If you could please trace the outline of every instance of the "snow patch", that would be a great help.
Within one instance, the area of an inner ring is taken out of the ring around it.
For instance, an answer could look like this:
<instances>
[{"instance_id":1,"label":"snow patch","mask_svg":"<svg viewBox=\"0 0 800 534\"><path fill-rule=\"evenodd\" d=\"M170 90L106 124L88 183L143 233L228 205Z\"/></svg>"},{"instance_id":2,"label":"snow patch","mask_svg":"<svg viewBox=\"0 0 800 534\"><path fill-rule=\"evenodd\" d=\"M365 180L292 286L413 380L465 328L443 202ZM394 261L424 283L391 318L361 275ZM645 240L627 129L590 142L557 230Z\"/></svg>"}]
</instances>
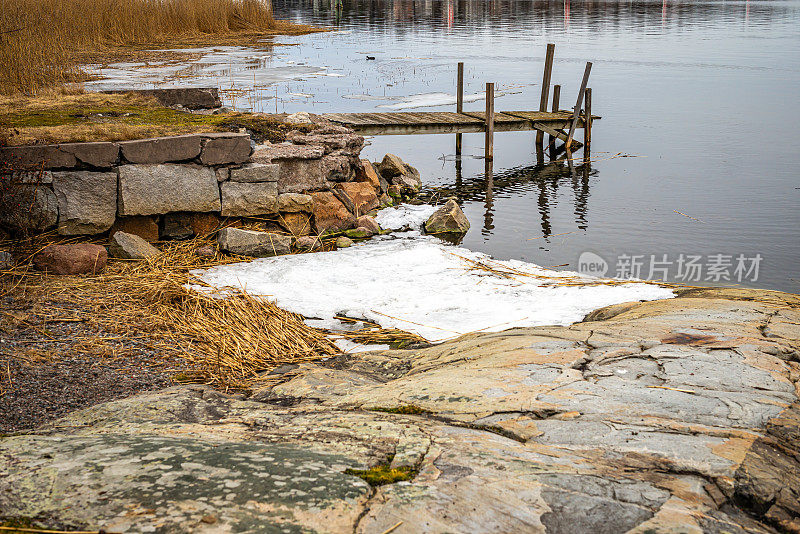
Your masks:
<instances>
[{"instance_id":1,"label":"snow patch","mask_svg":"<svg viewBox=\"0 0 800 534\"><path fill-rule=\"evenodd\" d=\"M497 261L484 254L444 244L439 239L410 232L402 237L380 237L359 245L335 251L257 259L251 262L221 266L193 273L212 286L242 288L251 294L268 297L284 309L314 318L314 325L334 329L342 324L333 317L337 315L367 319L388 328L398 328L416 333L431 341L440 341L474 331L499 331L514 327L545 325L567 325L581 320L590 311L613 304L631 301L669 298L674 295L670 290L651 284L557 286L553 284L560 279L598 280L575 273L548 270L532 264L514 260ZM493 267L516 271L520 274L509 277L470 268L470 261L490 262Z\"/></svg>"},{"instance_id":2,"label":"snow patch","mask_svg":"<svg viewBox=\"0 0 800 534\"><path fill-rule=\"evenodd\" d=\"M387 230L397 231L418 230L438 208L437 206L427 205L415 205L403 204L399 206L386 208L378 212L375 219L382 229Z\"/></svg>"}]
</instances>

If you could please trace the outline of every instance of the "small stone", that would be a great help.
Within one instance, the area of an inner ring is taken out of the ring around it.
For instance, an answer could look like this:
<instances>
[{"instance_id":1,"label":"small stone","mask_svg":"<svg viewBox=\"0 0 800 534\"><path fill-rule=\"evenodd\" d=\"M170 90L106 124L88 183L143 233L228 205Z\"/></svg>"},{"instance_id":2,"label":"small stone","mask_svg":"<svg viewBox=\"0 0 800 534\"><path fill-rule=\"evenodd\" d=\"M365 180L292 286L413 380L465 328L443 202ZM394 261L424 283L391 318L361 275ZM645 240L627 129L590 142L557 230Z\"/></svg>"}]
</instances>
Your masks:
<instances>
[{"instance_id":1,"label":"small stone","mask_svg":"<svg viewBox=\"0 0 800 534\"><path fill-rule=\"evenodd\" d=\"M212 258L216 257L217 251L215 247L211 245L206 245L198 248L195 252L197 256L205 258Z\"/></svg>"},{"instance_id":2,"label":"small stone","mask_svg":"<svg viewBox=\"0 0 800 534\"><path fill-rule=\"evenodd\" d=\"M365 239L370 237L376 234L370 230L364 227L359 227L352 229L345 231L345 236L351 239Z\"/></svg>"},{"instance_id":3,"label":"small stone","mask_svg":"<svg viewBox=\"0 0 800 534\"><path fill-rule=\"evenodd\" d=\"M277 164L252 163L236 169L230 169L230 180L236 182L254 183L263 182L277 182L280 175L280 166Z\"/></svg>"},{"instance_id":4,"label":"small stone","mask_svg":"<svg viewBox=\"0 0 800 534\"><path fill-rule=\"evenodd\" d=\"M390 185L387 190L388 196L396 202L400 201L402 198L402 191L401 186L397 185Z\"/></svg>"},{"instance_id":5,"label":"small stone","mask_svg":"<svg viewBox=\"0 0 800 534\"><path fill-rule=\"evenodd\" d=\"M112 235L108 251L113 257L125 259L141 260L159 254L160 250L150 244L139 236L123 232L117 232Z\"/></svg>"},{"instance_id":6,"label":"small stone","mask_svg":"<svg viewBox=\"0 0 800 534\"><path fill-rule=\"evenodd\" d=\"M384 194L379 199L379 208L384 209L382 208L390 207L394 205L394 201L388 195Z\"/></svg>"},{"instance_id":7,"label":"small stone","mask_svg":"<svg viewBox=\"0 0 800 534\"><path fill-rule=\"evenodd\" d=\"M226 181L230 179L230 169L226 167L220 167L215 170L215 174L218 182L222 182Z\"/></svg>"},{"instance_id":8,"label":"small stone","mask_svg":"<svg viewBox=\"0 0 800 534\"><path fill-rule=\"evenodd\" d=\"M101 272L106 266L108 255L104 246L90 244L69 244L67 245L50 245L36 255L33 260L35 267L39 270L61 275L84 274L88 273L95 274Z\"/></svg>"},{"instance_id":9,"label":"small stone","mask_svg":"<svg viewBox=\"0 0 800 534\"><path fill-rule=\"evenodd\" d=\"M446 203L435 212L426 222L424 226L426 233L435 235L440 234L464 234L469 230L470 224L463 212L454 199L449 199Z\"/></svg>"},{"instance_id":10,"label":"small stone","mask_svg":"<svg viewBox=\"0 0 800 534\"><path fill-rule=\"evenodd\" d=\"M221 249L232 254L259 257L267 257L291 253L292 237L273 233L255 231L229 227L222 229L219 233L218 242Z\"/></svg>"},{"instance_id":11,"label":"small stone","mask_svg":"<svg viewBox=\"0 0 800 534\"><path fill-rule=\"evenodd\" d=\"M8 252L4 251L0 251L0 270L4 270L12 268L14 264L13 256Z\"/></svg>"},{"instance_id":12,"label":"small stone","mask_svg":"<svg viewBox=\"0 0 800 534\"><path fill-rule=\"evenodd\" d=\"M313 200L310 195L297 193L283 193L278 196L278 210L282 212L311 212L313 207Z\"/></svg>"},{"instance_id":13,"label":"small stone","mask_svg":"<svg viewBox=\"0 0 800 534\"><path fill-rule=\"evenodd\" d=\"M308 112L301 111L290 115L286 116L285 121L286 123L303 124L308 124L313 122Z\"/></svg>"},{"instance_id":14,"label":"small stone","mask_svg":"<svg viewBox=\"0 0 800 534\"><path fill-rule=\"evenodd\" d=\"M363 215L365 216L358 217L356 223L356 228L363 228L369 230L373 235L381 233L381 229L379 225L373 217L368 215Z\"/></svg>"},{"instance_id":15,"label":"small stone","mask_svg":"<svg viewBox=\"0 0 800 534\"><path fill-rule=\"evenodd\" d=\"M404 174L406 171L406 165L399 157L393 154L386 154L383 159L378 165L378 169L383 177L391 181L391 178Z\"/></svg>"},{"instance_id":16,"label":"small stone","mask_svg":"<svg viewBox=\"0 0 800 534\"><path fill-rule=\"evenodd\" d=\"M351 239L345 236L340 236L336 241L335 243L337 248L346 248L350 247L355 243Z\"/></svg>"},{"instance_id":17,"label":"small stone","mask_svg":"<svg viewBox=\"0 0 800 534\"><path fill-rule=\"evenodd\" d=\"M314 251L322 249L322 242L318 237L314 236L303 236L297 238L296 243L296 248L301 251Z\"/></svg>"}]
</instances>

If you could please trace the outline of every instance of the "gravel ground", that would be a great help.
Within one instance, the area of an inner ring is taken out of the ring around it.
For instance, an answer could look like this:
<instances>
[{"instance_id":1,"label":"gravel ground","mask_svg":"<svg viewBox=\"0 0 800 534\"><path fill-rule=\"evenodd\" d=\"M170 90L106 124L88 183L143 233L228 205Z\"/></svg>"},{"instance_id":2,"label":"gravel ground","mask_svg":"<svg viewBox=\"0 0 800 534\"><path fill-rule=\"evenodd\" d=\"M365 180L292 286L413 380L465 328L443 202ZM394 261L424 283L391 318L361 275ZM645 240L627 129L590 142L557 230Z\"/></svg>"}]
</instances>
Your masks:
<instances>
[{"instance_id":1,"label":"gravel ground","mask_svg":"<svg viewBox=\"0 0 800 534\"><path fill-rule=\"evenodd\" d=\"M171 386L176 373L186 368L185 362L159 353L143 343L146 338L132 339L127 336L121 339L112 332L105 332L90 321L76 319L52 320L53 310L58 309L58 316L86 316L85 311L67 301L4 297L0 303L0 433L32 429L61 417L72 411L100 403L130 396L136 393Z\"/></svg>"}]
</instances>

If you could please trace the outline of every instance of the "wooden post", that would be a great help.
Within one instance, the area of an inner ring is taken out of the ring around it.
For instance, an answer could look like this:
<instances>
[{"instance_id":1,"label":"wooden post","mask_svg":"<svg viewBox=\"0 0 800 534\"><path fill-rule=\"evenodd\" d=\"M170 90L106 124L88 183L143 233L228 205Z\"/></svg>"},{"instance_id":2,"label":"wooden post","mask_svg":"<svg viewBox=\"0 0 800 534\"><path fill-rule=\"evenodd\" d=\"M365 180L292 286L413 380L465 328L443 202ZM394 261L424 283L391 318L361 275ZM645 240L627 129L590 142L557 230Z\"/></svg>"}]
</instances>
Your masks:
<instances>
[{"instance_id":1,"label":"wooden post","mask_svg":"<svg viewBox=\"0 0 800 534\"><path fill-rule=\"evenodd\" d=\"M463 94L464 72L464 62L459 62L457 66L457 95L456 93L457 100L456 107L457 105L456 113L463 113ZM462 133L456 133L456 155L460 156L462 152Z\"/></svg>"},{"instance_id":2,"label":"wooden post","mask_svg":"<svg viewBox=\"0 0 800 534\"><path fill-rule=\"evenodd\" d=\"M570 128L565 146L568 153L569 154L575 130L579 120L585 92L592 65L593 64L587 61L584 74L573 115L573 120Z\"/></svg>"},{"instance_id":3,"label":"wooden post","mask_svg":"<svg viewBox=\"0 0 800 534\"><path fill-rule=\"evenodd\" d=\"M560 95L561 85L554 85L553 90L552 106L551 111L555 113L559 111L560 103ZM550 152L550 156L551 160L554 159L556 154L555 149L556 137L552 136L548 136L548 147Z\"/></svg>"},{"instance_id":4,"label":"wooden post","mask_svg":"<svg viewBox=\"0 0 800 534\"><path fill-rule=\"evenodd\" d=\"M549 97L549 91L551 79L553 62L554 58L555 44L549 43L547 46L544 70L543 75L542 89L540 101L539 111L546 111ZM537 155L537 162L543 165L543 143L544 135L542 131L537 131L536 137Z\"/></svg>"},{"instance_id":5,"label":"wooden post","mask_svg":"<svg viewBox=\"0 0 800 534\"><path fill-rule=\"evenodd\" d=\"M485 130L486 134L485 141L485 158L490 160L493 159L493 145L494 123L494 83L486 83L486 99Z\"/></svg>"},{"instance_id":6,"label":"wooden post","mask_svg":"<svg viewBox=\"0 0 800 534\"><path fill-rule=\"evenodd\" d=\"M588 161L590 154L592 116L592 102L591 104L592 96L592 88L587 88L585 92L585 101L584 108L585 112L584 123L584 159Z\"/></svg>"}]
</instances>

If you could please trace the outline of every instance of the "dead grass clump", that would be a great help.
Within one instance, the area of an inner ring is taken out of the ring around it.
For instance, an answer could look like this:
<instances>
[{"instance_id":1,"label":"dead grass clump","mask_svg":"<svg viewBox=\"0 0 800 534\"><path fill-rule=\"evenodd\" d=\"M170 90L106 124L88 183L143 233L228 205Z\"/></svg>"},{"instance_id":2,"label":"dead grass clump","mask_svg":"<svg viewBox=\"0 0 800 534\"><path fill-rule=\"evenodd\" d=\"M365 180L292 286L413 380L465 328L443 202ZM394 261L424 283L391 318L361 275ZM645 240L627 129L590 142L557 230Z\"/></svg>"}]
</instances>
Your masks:
<instances>
[{"instance_id":1,"label":"dead grass clump","mask_svg":"<svg viewBox=\"0 0 800 534\"><path fill-rule=\"evenodd\" d=\"M132 340L150 347L158 354L181 357L191 370L182 373L181 381L199 381L227 389L248 389L252 382L279 365L315 360L341 353L323 333L306 325L301 316L282 310L271 302L233 290L224 295L196 291L186 286L193 281L190 270L241 261L247 258L217 256L211 259L197 255L196 250L211 243L209 239L199 238L195 240L165 244L163 253L142 262L111 262L104 273L93 276L50 276L32 270L25 265L0 273L0 298L11 292L45 293L70 303L69 309L49 309L51 320L60 318L74 320L76 310L94 325L113 335L97 339L82 339L81 344L89 350L103 350L107 340ZM43 246L44 238L29 239L17 248L17 256L24 252L29 258Z\"/></svg>"},{"instance_id":2,"label":"dead grass clump","mask_svg":"<svg viewBox=\"0 0 800 534\"><path fill-rule=\"evenodd\" d=\"M170 40L180 36L193 37L254 32L275 33L280 30L273 19L270 0L0 0L0 92L34 92L44 87L79 81L85 78L76 61L77 55L86 50L100 51L106 48L123 45L146 45Z\"/></svg>"}]
</instances>

